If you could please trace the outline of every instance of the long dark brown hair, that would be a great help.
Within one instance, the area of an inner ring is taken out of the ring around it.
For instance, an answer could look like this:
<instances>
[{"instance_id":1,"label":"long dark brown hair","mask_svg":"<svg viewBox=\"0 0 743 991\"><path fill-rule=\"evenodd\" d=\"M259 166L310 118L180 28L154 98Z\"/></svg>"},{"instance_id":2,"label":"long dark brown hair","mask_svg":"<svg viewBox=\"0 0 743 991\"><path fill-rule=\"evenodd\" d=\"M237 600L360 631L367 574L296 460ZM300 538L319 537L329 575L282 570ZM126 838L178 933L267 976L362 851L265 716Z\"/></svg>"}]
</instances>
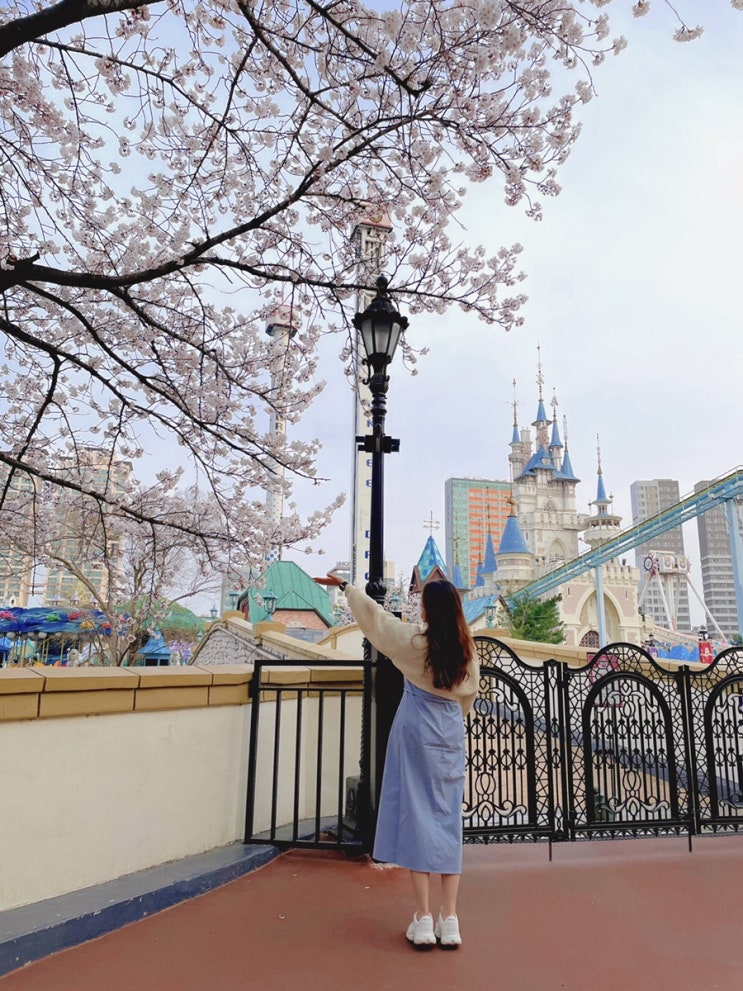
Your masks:
<instances>
[{"instance_id":1,"label":"long dark brown hair","mask_svg":"<svg viewBox=\"0 0 743 991\"><path fill-rule=\"evenodd\" d=\"M427 665L432 669L434 688L452 689L465 679L468 665L475 652L474 642L464 614L459 593L454 585L444 580L435 580L424 585L422 592L423 615L427 624L426 637L428 646Z\"/></svg>"}]
</instances>

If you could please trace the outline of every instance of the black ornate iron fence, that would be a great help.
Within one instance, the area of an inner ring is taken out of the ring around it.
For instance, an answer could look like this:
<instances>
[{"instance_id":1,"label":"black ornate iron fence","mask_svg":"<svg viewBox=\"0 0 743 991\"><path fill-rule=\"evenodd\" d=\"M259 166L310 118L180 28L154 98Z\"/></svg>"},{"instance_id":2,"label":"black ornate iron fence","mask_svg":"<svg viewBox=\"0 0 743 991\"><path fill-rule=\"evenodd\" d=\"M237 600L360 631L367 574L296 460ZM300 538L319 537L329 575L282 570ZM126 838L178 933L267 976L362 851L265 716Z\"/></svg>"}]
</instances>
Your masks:
<instances>
[{"instance_id":1,"label":"black ornate iron fence","mask_svg":"<svg viewBox=\"0 0 743 991\"><path fill-rule=\"evenodd\" d=\"M743 831L743 648L729 648L704 670L661 665L640 647L622 643L605 646L585 667L573 668L552 660L536 667L520 660L506 644L482 636L475 639L482 664L479 696L467 724L467 774L463 816L466 842L535 840L566 841L592 837L687 835L706 833Z\"/></svg>"},{"instance_id":2,"label":"black ornate iron fence","mask_svg":"<svg viewBox=\"0 0 743 991\"><path fill-rule=\"evenodd\" d=\"M524 662L505 644L489 637L476 637L482 672L478 697L467 722L463 821L465 842L570 841L585 838L666 835L689 836L710 833L743 832L743 648L728 648L703 670L658 663L639 646L621 643L604 647L584 667L576 668L552 660L538 665ZM285 671L297 661L256 661L253 679L246 812L245 841L290 846L370 850L372 839L369 780L372 667L367 661L332 663L363 672L357 681L326 682L322 672L303 684Z\"/></svg>"}]
</instances>

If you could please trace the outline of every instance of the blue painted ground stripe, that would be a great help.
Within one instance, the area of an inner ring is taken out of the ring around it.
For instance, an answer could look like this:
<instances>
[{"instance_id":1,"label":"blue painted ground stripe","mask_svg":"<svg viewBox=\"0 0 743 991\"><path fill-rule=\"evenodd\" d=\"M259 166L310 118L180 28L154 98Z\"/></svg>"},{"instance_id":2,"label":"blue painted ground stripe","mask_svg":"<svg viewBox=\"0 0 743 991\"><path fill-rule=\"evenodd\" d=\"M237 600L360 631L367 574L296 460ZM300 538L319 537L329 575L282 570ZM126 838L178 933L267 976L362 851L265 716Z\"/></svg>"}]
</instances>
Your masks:
<instances>
[{"instance_id":1,"label":"blue painted ground stripe","mask_svg":"<svg viewBox=\"0 0 743 991\"><path fill-rule=\"evenodd\" d=\"M253 846L236 843L215 850L30 905L0 913L0 976L63 949L75 946L213 889L263 866L279 854L279 849L270 845Z\"/></svg>"}]
</instances>

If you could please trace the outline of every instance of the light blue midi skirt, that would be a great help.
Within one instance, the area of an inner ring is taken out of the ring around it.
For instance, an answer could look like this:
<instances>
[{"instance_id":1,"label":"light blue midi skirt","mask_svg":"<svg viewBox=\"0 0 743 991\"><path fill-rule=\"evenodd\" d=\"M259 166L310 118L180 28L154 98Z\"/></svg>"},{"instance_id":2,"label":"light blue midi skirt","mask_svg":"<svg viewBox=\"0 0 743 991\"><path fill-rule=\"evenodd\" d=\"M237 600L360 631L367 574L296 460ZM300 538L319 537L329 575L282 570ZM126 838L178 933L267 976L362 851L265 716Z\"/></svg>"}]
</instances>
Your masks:
<instances>
[{"instance_id":1,"label":"light blue midi skirt","mask_svg":"<svg viewBox=\"0 0 743 991\"><path fill-rule=\"evenodd\" d=\"M464 726L461 707L458 702L442 698L419 688L405 680L404 692L390 731L381 791L373 856L376 860L395 864L415 871L453 874L462 873L462 808L465 772Z\"/></svg>"}]
</instances>

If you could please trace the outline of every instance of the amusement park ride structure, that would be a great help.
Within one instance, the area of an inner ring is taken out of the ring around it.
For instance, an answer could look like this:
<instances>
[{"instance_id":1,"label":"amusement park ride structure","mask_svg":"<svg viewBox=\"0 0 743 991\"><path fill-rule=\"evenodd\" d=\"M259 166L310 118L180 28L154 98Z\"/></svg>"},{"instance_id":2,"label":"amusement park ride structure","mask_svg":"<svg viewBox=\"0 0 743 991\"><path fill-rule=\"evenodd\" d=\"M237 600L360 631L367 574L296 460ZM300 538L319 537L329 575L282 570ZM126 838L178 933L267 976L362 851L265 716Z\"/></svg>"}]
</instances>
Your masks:
<instances>
[{"instance_id":1,"label":"amusement park ride structure","mask_svg":"<svg viewBox=\"0 0 743 991\"><path fill-rule=\"evenodd\" d=\"M682 583L686 584L701 605L710 626L714 628L721 640L726 641L725 635L704 601L702 596L691 579L691 565L689 559L683 556L678 556L661 551L650 550L643 560L643 577L638 596L638 607L641 613L647 595L654 583L658 589L670 630L677 632L677 614L680 597L679 592Z\"/></svg>"},{"instance_id":2,"label":"amusement park ride structure","mask_svg":"<svg viewBox=\"0 0 743 991\"><path fill-rule=\"evenodd\" d=\"M598 608L599 638L602 646L606 644L606 627L600 566L643 544L650 544L654 538L723 504L726 508L730 538L737 609L739 617L743 618L743 546L737 520L735 500L743 496L743 468L739 467L726 475L712 481L705 488L686 497L652 517L622 532L599 546L543 575L514 593L512 599L516 601L523 597L540 597L590 570L595 572ZM674 626L674 616L669 600L672 583L685 580L701 603L707 616L718 632L722 633L690 579L687 559L675 558L666 562L665 558L673 556L651 551L645 561L645 576L640 592L640 604L653 578L660 583L670 627Z\"/></svg>"}]
</instances>

